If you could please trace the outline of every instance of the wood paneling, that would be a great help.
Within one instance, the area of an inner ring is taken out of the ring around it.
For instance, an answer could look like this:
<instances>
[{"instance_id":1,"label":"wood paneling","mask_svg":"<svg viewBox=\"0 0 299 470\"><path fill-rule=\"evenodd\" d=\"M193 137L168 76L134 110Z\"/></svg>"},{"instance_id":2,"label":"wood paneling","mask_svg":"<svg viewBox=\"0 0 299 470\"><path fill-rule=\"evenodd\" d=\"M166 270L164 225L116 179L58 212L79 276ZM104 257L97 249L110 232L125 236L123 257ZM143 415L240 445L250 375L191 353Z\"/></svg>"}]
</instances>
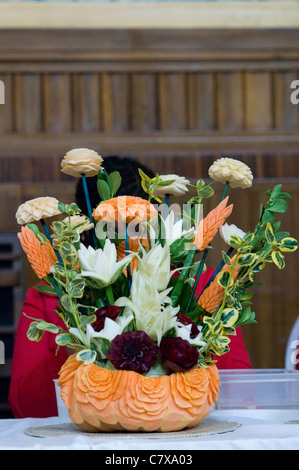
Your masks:
<instances>
[{"instance_id":1,"label":"wood paneling","mask_svg":"<svg viewBox=\"0 0 299 470\"><path fill-rule=\"evenodd\" d=\"M209 167L216 158L226 155L241 159L251 167L255 178L255 185L251 191L236 190L230 193L236 207L231 221L245 229L254 227L264 191L281 180L294 197L287 215L283 217L284 223L294 237L299 238L299 222L296 207L299 183L299 107L290 103L290 83L299 77L299 33L298 29L278 30L195 30L190 29L164 30L80 30L0 31L0 78L5 84L5 105L0 105L0 196L2 202L0 212L0 233L16 233L18 229L14 215L19 204L28 199L43 195L52 195L65 202L72 202L75 191L75 180L60 172L60 161L65 152L75 147L91 147L103 155L117 154L134 158L158 172L182 174L192 180L207 176ZM282 272L270 267L262 274L265 286L258 289L254 301L259 324L243 330L255 367L282 367L287 336L297 315L298 296L295 284L298 256L289 255L286 269ZM26 288L36 281L26 263ZM217 248L209 256L209 264L218 264ZM216 186L218 198L222 189Z\"/></svg>"}]
</instances>

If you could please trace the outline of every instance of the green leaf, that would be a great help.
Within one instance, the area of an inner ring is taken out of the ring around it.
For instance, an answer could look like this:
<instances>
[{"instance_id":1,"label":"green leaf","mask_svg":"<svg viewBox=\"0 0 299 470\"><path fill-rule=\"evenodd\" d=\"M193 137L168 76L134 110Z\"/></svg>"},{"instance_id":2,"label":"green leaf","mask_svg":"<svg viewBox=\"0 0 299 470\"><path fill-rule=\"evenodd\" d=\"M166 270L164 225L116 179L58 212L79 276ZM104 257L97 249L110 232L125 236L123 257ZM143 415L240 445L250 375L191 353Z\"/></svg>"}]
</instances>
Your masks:
<instances>
[{"instance_id":1,"label":"green leaf","mask_svg":"<svg viewBox=\"0 0 299 470\"><path fill-rule=\"evenodd\" d=\"M79 323L81 328L89 324L91 324L96 321L97 318L96 315L89 315L91 316L86 315L82 315L81 314Z\"/></svg>"},{"instance_id":2,"label":"green leaf","mask_svg":"<svg viewBox=\"0 0 299 470\"><path fill-rule=\"evenodd\" d=\"M236 334L236 329L233 327L227 327L223 328L223 334L227 336L229 335L231 336L235 336Z\"/></svg>"},{"instance_id":3,"label":"green leaf","mask_svg":"<svg viewBox=\"0 0 299 470\"><path fill-rule=\"evenodd\" d=\"M230 287L233 285L234 281L232 277L230 277L230 273L228 271L224 271L217 276L217 280L218 284L224 288Z\"/></svg>"},{"instance_id":4,"label":"green leaf","mask_svg":"<svg viewBox=\"0 0 299 470\"><path fill-rule=\"evenodd\" d=\"M179 238L173 242L170 246L170 253L172 261L176 264L183 261L185 258L187 253L190 249L190 245L192 241L193 241L195 236L194 231L190 231Z\"/></svg>"},{"instance_id":5,"label":"green leaf","mask_svg":"<svg viewBox=\"0 0 299 470\"><path fill-rule=\"evenodd\" d=\"M55 290L52 286L46 285L37 285L33 288L39 292L52 295L56 295L56 291Z\"/></svg>"},{"instance_id":6,"label":"green leaf","mask_svg":"<svg viewBox=\"0 0 299 470\"><path fill-rule=\"evenodd\" d=\"M38 328L38 322L32 322L29 327L27 333L27 338L31 341L39 342L42 338L43 334L43 331Z\"/></svg>"},{"instance_id":7,"label":"green leaf","mask_svg":"<svg viewBox=\"0 0 299 470\"><path fill-rule=\"evenodd\" d=\"M214 194L214 190L211 186L207 185L209 186L205 186L200 192L200 195L202 199L205 198L209 198L213 196Z\"/></svg>"},{"instance_id":8,"label":"green leaf","mask_svg":"<svg viewBox=\"0 0 299 470\"><path fill-rule=\"evenodd\" d=\"M273 223L275 219L275 218L270 210L271 209L266 209L263 215L262 220L264 224L271 223Z\"/></svg>"},{"instance_id":9,"label":"green leaf","mask_svg":"<svg viewBox=\"0 0 299 470\"><path fill-rule=\"evenodd\" d=\"M60 346L64 346L68 344L72 343L73 339L71 335L67 333L63 333L56 336L55 339L56 344Z\"/></svg>"},{"instance_id":10,"label":"green leaf","mask_svg":"<svg viewBox=\"0 0 299 470\"><path fill-rule=\"evenodd\" d=\"M271 224L269 223L268 223L265 230L265 234L266 240L267 240L269 244L273 244L275 241L275 237L273 228Z\"/></svg>"},{"instance_id":11,"label":"green leaf","mask_svg":"<svg viewBox=\"0 0 299 470\"><path fill-rule=\"evenodd\" d=\"M157 187L166 187L171 185L176 181L174 180L163 180L159 179L159 183L158 183Z\"/></svg>"},{"instance_id":12,"label":"green leaf","mask_svg":"<svg viewBox=\"0 0 299 470\"><path fill-rule=\"evenodd\" d=\"M291 252L296 251L298 247L298 243L296 239L289 237L287 237L282 239L279 247L280 251L285 252Z\"/></svg>"},{"instance_id":13,"label":"green leaf","mask_svg":"<svg viewBox=\"0 0 299 470\"><path fill-rule=\"evenodd\" d=\"M223 326L222 321L219 321L215 323L212 329L214 334L215 335L219 335L221 333L222 329Z\"/></svg>"},{"instance_id":14,"label":"green leaf","mask_svg":"<svg viewBox=\"0 0 299 470\"><path fill-rule=\"evenodd\" d=\"M284 256L278 251L274 251L271 253L271 257L273 261L279 269L283 269L285 267L285 263Z\"/></svg>"},{"instance_id":15,"label":"green leaf","mask_svg":"<svg viewBox=\"0 0 299 470\"><path fill-rule=\"evenodd\" d=\"M231 259L224 250L223 252L222 250L222 255L223 261L224 261L226 265L231 266L232 266Z\"/></svg>"},{"instance_id":16,"label":"green leaf","mask_svg":"<svg viewBox=\"0 0 299 470\"><path fill-rule=\"evenodd\" d=\"M70 287L70 296L74 298L82 298L82 297L84 293L85 283L84 279L80 279L75 279L71 282Z\"/></svg>"},{"instance_id":17,"label":"green leaf","mask_svg":"<svg viewBox=\"0 0 299 470\"><path fill-rule=\"evenodd\" d=\"M110 341L108 339L99 337L93 337L91 340L91 344L92 346L100 356L101 359L103 359L107 358L107 354L109 349L111 345Z\"/></svg>"},{"instance_id":18,"label":"green leaf","mask_svg":"<svg viewBox=\"0 0 299 470\"><path fill-rule=\"evenodd\" d=\"M73 264L75 260L76 260L78 256L77 251L75 247L72 243L67 242L63 242L60 247L60 253L63 259L68 262L68 263Z\"/></svg>"},{"instance_id":19,"label":"green leaf","mask_svg":"<svg viewBox=\"0 0 299 470\"><path fill-rule=\"evenodd\" d=\"M103 180L98 180L97 183L97 189L100 196L103 201L107 200L111 198L111 195L110 188L107 182Z\"/></svg>"},{"instance_id":20,"label":"green leaf","mask_svg":"<svg viewBox=\"0 0 299 470\"><path fill-rule=\"evenodd\" d=\"M95 362L97 355L96 351L93 351L89 349L84 349L80 351L79 351L76 356L77 361L81 361L85 363L85 364L89 364Z\"/></svg>"},{"instance_id":21,"label":"green leaf","mask_svg":"<svg viewBox=\"0 0 299 470\"><path fill-rule=\"evenodd\" d=\"M256 323L255 318L255 313L251 311L251 307L249 306L248 306L243 309L243 310L239 312L239 316L238 320L234 326L236 327L238 326L247 324L252 323Z\"/></svg>"},{"instance_id":22,"label":"green leaf","mask_svg":"<svg viewBox=\"0 0 299 470\"><path fill-rule=\"evenodd\" d=\"M67 294L65 294L61 297L60 301L62 306L67 312L72 313L72 308L70 299Z\"/></svg>"},{"instance_id":23,"label":"green leaf","mask_svg":"<svg viewBox=\"0 0 299 470\"><path fill-rule=\"evenodd\" d=\"M66 206L63 202L59 202L58 205L58 210L62 212L63 213L67 212L66 211Z\"/></svg>"},{"instance_id":24,"label":"green leaf","mask_svg":"<svg viewBox=\"0 0 299 470\"><path fill-rule=\"evenodd\" d=\"M114 197L121 185L122 181L122 179L119 172L117 171L115 171L108 175L107 180L108 185L109 185L111 197Z\"/></svg>"},{"instance_id":25,"label":"green leaf","mask_svg":"<svg viewBox=\"0 0 299 470\"><path fill-rule=\"evenodd\" d=\"M227 328L229 327L233 327L237 321L239 316L239 314L238 310L231 308L228 308L224 309L221 316L221 320L223 324L223 326Z\"/></svg>"},{"instance_id":26,"label":"green leaf","mask_svg":"<svg viewBox=\"0 0 299 470\"><path fill-rule=\"evenodd\" d=\"M43 331L48 331L48 332L56 334L59 333L59 328L55 325L51 323L46 322L42 320L38 321L40 322L37 322L36 328Z\"/></svg>"},{"instance_id":27,"label":"green leaf","mask_svg":"<svg viewBox=\"0 0 299 470\"><path fill-rule=\"evenodd\" d=\"M242 266L250 266L254 264L258 259L258 255L253 253L247 253L249 254L244 254L240 256L238 260L238 264Z\"/></svg>"},{"instance_id":28,"label":"green leaf","mask_svg":"<svg viewBox=\"0 0 299 470\"><path fill-rule=\"evenodd\" d=\"M231 235L230 244L238 246L242 244L243 242L243 240L239 237L236 235Z\"/></svg>"},{"instance_id":29,"label":"green leaf","mask_svg":"<svg viewBox=\"0 0 299 470\"><path fill-rule=\"evenodd\" d=\"M268 209L272 212L283 213L287 211L287 204L285 200L280 198L279 198L272 204L271 205Z\"/></svg>"}]
</instances>

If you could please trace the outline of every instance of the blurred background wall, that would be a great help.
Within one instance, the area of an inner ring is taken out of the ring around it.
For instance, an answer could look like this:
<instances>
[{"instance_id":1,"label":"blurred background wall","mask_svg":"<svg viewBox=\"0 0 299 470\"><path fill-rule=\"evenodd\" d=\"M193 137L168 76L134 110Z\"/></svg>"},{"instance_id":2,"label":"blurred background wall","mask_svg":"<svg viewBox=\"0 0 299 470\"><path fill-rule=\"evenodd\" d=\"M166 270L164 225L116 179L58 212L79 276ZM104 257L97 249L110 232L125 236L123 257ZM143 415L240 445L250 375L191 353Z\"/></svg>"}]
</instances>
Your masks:
<instances>
[{"instance_id":1,"label":"blurred background wall","mask_svg":"<svg viewBox=\"0 0 299 470\"><path fill-rule=\"evenodd\" d=\"M149 16L153 23L157 18L158 26L140 27L134 9L133 26L122 27L121 21L116 27L111 24L88 27L88 16L82 15L82 25L72 25L72 15L66 15L66 26L39 22L30 12L32 23L22 22L22 14L15 10L15 18L3 10L0 2L0 40L0 80L5 84L5 104L0 106L0 288L2 310L0 317L0 339L5 343L6 363L1 369L1 389L2 415L9 413L5 402L9 381L13 336L25 291L37 281L21 252L16 234L19 229L14 218L17 207L26 200L43 195L54 196L67 203L74 200L75 180L60 172L60 162L65 152L76 147L87 147L98 151L103 157L110 155L130 156L159 173L177 173L195 181L199 178L207 179L209 167L216 158L228 156L240 159L251 167L255 180L252 190L231 190L230 199L236 205L230 221L246 231L253 229L258 219L260 203L266 200L264 192L279 182L293 197L287 213L281 216L282 227L299 239L298 199L299 195L299 106L291 102L291 83L299 78L299 28L285 24L282 7L282 25L268 26L272 18L255 16L248 27L246 12L242 15L244 26L233 23L230 28L228 11L218 19L219 26L215 27L212 13L202 28L187 22L167 22L167 10L162 10L166 27L161 26L161 16ZM254 368L282 368L288 335L299 313L297 278L298 254L287 255L287 267L282 271L269 265L258 279L265 284L256 289L253 305L259 325L248 325L243 331ZM220 258L221 241L217 240L214 251L209 256L208 265L218 265ZM216 185L216 196L205 204L205 213L215 206L223 188ZM189 19L197 3L186 4ZM96 11L100 18L99 2L94 2ZM56 4L56 16L60 16L60 4ZM171 15L173 4L165 2ZM256 5L260 2L244 2L245 11L249 3ZM265 26L260 24L259 18L266 18ZM145 16L138 16L142 23Z\"/></svg>"}]
</instances>

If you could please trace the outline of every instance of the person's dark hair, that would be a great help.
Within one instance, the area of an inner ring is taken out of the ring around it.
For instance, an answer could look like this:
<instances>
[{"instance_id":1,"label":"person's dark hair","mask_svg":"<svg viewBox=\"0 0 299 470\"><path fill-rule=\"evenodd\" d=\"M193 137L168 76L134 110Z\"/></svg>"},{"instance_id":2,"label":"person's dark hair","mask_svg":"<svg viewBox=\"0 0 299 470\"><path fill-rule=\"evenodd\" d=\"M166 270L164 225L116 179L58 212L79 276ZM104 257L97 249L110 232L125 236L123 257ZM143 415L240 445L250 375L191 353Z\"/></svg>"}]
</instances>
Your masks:
<instances>
[{"instance_id":1,"label":"person's dark hair","mask_svg":"<svg viewBox=\"0 0 299 470\"><path fill-rule=\"evenodd\" d=\"M118 171L120 174L122 179L122 183L116 195L116 196L127 195L139 197L147 199L148 195L143 190L141 186L141 179L138 170L139 168L151 178L155 176L154 172L145 166L128 157L109 156L104 158L102 165L108 174L114 171ZM97 189L97 176L86 178L90 201L92 209L96 208L100 201L100 198ZM77 184L76 193L76 201L83 214L88 215L87 205L86 204L82 180L80 179Z\"/></svg>"}]
</instances>

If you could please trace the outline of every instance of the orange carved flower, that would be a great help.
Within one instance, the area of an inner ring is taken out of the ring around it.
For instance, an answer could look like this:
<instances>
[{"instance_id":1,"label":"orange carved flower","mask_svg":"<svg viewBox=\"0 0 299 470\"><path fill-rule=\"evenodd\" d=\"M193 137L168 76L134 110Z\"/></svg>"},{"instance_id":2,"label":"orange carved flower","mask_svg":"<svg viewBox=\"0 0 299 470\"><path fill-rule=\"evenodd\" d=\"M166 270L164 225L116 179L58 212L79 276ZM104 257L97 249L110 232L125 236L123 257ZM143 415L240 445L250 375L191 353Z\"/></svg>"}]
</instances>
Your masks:
<instances>
[{"instance_id":1,"label":"orange carved flower","mask_svg":"<svg viewBox=\"0 0 299 470\"><path fill-rule=\"evenodd\" d=\"M151 203L139 197L129 196L120 196L103 202L99 204L92 214L96 221L103 220L109 222L115 222L128 223L134 220L136 223L149 221L157 215L157 211Z\"/></svg>"},{"instance_id":2,"label":"orange carved flower","mask_svg":"<svg viewBox=\"0 0 299 470\"><path fill-rule=\"evenodd\" d=\"M61 388L61 396L69 411L70 418L81 428L89 432L123 430L140 431L172 431L194 426L208 415L218 396L219 386L219 377L218 370L215 364L202 368L195 368L186 372L156 377L147 377L132 371L107 370L94 364L86 364L76 361L76 354L68 359L61 369L58 384Z\"/></svg>"},{"instance_id":3,"label":"orange carved flower","mask_svg":"<svg viewBox=\"0 0 299 470\"><path fill-rule=\"evenodd\" d=\"M156 431L160 426L168 407L169 391L168 380L168 376L154 377L146 377L131 371L122 371L128 376L127 387L120 399L118 405L119 421L124 428L130 430L137 430Z\"/></svg>"},{"instance_id":4,"label":"orange carved flower","mask_svg":"<svg viewBox=\"0 0 299 470\"><path fill-rule=\"evenodd\" d=\"M50 272L51 267L57 262L57 258L50 242L48 241L43 244L42 245L35 235L33 231L26 226L23 226L18 236L22 247L27 256L28 260L36 274L40 279L42 279L47 276Z\"/></svg>"},{"instance_id":5,"label":"orange carved flower","mask_svg":"<svg viewBox=\"0 0 299 470\"><path fill-rule=\"evenodd\" d=\"M227 207L228 195L224 200L219 203L217 207L210 212L200 223L196 231L194 242L196 248L202 251L206 249L213 239L221 226L223 225L226 219L231 213L233 209L233 204Z\"/></svg>"},{"instance_id":6,"label":"orange carved flower","mask_svg":"<svg viewBox=\"0 0 299 470\"><path fill-rule=\"evenodd\" d=\"M224 295L224 289L217 281L217 276L211 283L203 292L198 301L198 304L205 310L209 313L213 313L218 307L221 303L223 299ZM233 280L237 277L240 267L237 266L234 270L233 275ZM226 265L222 268L221 272L226 271L231 271L231 267ZM232 264L234 261L235 257L232 258Z\"/></svg>"}]
</instances>

